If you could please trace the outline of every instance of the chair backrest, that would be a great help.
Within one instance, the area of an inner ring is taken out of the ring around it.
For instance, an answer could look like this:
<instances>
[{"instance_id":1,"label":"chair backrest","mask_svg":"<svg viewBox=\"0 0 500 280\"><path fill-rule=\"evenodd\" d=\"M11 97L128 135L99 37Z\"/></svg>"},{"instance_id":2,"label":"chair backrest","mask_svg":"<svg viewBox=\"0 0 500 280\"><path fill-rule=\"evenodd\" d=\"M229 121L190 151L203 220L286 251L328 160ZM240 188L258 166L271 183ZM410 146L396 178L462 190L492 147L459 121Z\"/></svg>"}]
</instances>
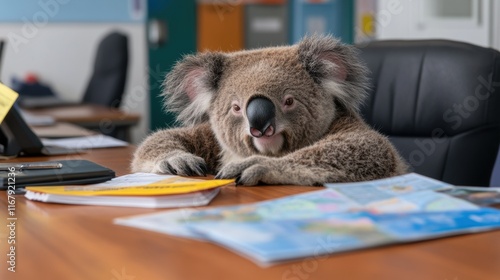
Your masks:
<instances>
[{"instance_id":1,"label":"chair backrest","mask_svg":"<svg viewBox=\"0 0 500 280\"><path fill-rule=\"evenodd\" d=\"M500 53L495 50L458 42L442 40L420 40L418 41L384 41L374 42L360 48L362 57L371 71L372 88L362 111L365 120L381 133L386 134L415 172L457 185L488 186L500 143Z\"/></svg>"},{"instance_id":2,"label":"chair backrest","mask_svg":"<svg viewBox=\"0 0 500 280\"><path fill-rule=\"evenodd\" d=\"M103 39L99 44L95 58L93 72L83 98L82 103L88 103L102 105L108 107L112 107L116 108L120 106L124 91L127 76L128 62L128 40L126 35L116 32L112 32Z\"/></svg>"}]
</instances>

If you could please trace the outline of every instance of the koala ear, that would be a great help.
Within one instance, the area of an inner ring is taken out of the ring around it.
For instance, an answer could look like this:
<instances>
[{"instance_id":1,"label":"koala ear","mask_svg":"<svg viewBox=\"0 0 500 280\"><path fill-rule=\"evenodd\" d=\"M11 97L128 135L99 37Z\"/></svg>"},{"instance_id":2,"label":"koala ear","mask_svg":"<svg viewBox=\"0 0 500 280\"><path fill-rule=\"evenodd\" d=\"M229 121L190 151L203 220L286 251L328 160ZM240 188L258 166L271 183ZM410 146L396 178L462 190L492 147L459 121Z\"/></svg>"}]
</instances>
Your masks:
<instances>
[{"instance_id":1,"label":"koala ear","mask_svg":"<svg viewBox=\"0 0 500 280\"><path fill-rule=\"evenodd\" d=\"M164 106L166 110L177 114L177 121L184 126L192 126L208 120L208 110L211 104L212 98L216 94L220 79L224 69L226 58L224 54L220 53L204 53L197 55L190 55L185 57L175 65L171 71L167 74L164 84L164 91L162 95L164 98Z\"/></svg>"},{"instance_id":2,"label":"koala ear","mask_svg":"<svg viewBox=\"0 0 500 280\"><path fill-rule=\"evenodd\" d=\"M315 82L322 86L325 91L330 94L347 109L351 111L358 112L360 106L365 99L368 82L367 75L367 67L359 60L356 48L345 44L330 36L321 36L315 35L313 36L304 38L298 45L298 53L299 59Z\"/></svg>"}]
</instances>

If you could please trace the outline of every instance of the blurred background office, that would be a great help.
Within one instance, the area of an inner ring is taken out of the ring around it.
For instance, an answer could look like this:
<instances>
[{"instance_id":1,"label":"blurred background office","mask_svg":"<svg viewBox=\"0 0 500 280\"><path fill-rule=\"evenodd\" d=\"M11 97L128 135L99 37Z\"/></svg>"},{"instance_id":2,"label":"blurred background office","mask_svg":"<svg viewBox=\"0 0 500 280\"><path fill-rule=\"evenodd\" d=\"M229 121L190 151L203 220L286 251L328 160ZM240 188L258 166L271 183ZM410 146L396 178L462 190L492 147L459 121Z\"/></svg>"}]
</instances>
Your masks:
<instances>
[{"instance_id":1,"label":"blurred background office","mask_svg":"<svg viewBox=\"0 0 500 280\"><path fill-rule=\"evenodd\" d=\"M109 34L116 33L126 36L127 54L125 82L122 92L121 101L111 105L127 112L138 113L141 117L139 124L132 129L131 142L137 143L153 130L174 125L173 116L164 113L159 95L163 77L176 61L184 55L199 51L216 50L229 51L295 43L304 35L310 33L332 34L347 43L363 44L377 39L414 39L441 38L467 42L477 45L500 49L500 1L486 0L360 0L354 1L340 0L152 0L0 0L0 38L5 44L3 59L0 63L0 80L11 86L18 81L35 80L47 86L65 101L84 102L95 74L97 64L110 55L98 55L99 46Z\"/></svg>"}]
</instances>

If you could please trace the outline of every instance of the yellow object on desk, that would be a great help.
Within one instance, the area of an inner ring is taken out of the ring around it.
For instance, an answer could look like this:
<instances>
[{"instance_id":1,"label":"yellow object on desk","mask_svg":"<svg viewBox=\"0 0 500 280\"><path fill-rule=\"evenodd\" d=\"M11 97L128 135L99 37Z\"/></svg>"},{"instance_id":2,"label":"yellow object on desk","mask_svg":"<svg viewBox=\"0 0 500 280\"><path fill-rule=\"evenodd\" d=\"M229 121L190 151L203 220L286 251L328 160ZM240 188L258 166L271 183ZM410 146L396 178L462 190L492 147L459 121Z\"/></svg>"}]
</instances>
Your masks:
<instances>
[{"instance_id":1,"label":"yellow object on desk","mask_svg":"<svg viewBox=\"0 0 500 280\"><path fill-rule=\"evenodd\" d=\"M135 174L129 174L101 184L81 186L55 186L33 187L27 186L25 190L40 193L79 196L146 196L163 195L182 194L212 189L229 184L234 182L234 180L203 180L166 175L160 177L168 177L154 182L141 185L132 182L128 185L122 181L129 180L131 176L139 176Z\"/></svg>"},{"instance_id":2,"label":"yellow object on desk","mask_svg":"<svg viewBox=\"0 0 500 280\"><path fill-rule=\"evenodd\" d=\"M1 83L0 84L0 123L1 123L10 110L13 105L18 97L18 93L17 93L8 87Z\"/></svg>"}]
</instances>

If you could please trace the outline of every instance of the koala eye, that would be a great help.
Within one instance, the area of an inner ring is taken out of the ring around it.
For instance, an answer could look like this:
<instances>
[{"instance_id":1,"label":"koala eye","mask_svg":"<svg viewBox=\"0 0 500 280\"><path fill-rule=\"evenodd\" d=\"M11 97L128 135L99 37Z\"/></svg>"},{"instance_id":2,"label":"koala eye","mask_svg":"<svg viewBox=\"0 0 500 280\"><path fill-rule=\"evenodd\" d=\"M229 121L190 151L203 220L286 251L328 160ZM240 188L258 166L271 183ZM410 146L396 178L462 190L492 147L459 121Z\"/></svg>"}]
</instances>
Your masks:
<instances>
[{"instance_id":1,"label":"koala eye","mask_svg":"<svg viewBox=\"0 0 500 280\"><path fill-rule=\"evenodd\" d=\"M291 97L290 97L286 99L284 105L286 106L290 106L294 103L294 99Z\"/></svg>"},{"instance_id":2,"label":"koala eye","mask_svg":"<svg viewBox=\"0 0 500 280\"><path fill-rule=\"evenodd\" d=\"M239 112L241 108L237 105L235 104L232 105L233 111L238 112Z\"/></svg>"}]
</instances>

